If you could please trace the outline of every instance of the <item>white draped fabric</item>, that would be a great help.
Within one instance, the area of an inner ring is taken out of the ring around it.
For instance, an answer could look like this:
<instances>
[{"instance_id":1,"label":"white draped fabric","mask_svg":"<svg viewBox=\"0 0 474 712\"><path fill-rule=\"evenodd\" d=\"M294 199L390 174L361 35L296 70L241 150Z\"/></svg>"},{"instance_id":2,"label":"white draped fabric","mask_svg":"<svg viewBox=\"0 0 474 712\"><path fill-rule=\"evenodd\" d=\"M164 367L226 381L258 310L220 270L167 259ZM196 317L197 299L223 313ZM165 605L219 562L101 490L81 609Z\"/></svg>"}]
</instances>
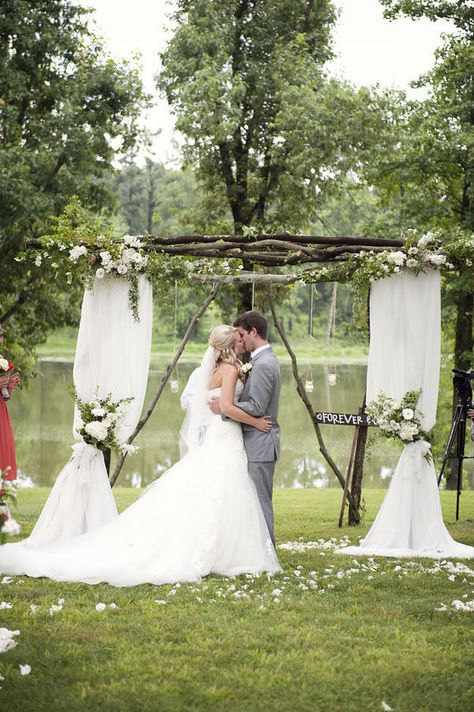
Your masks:
<instances>
[{"instance_id":1,"label":"white draped fabric","mask_svg":"<svg viewBox=\"0 0 474 712\"><path fill-rule=\"evenodd\" d=\"M119 442L125 442L136 426L143 406L147 386L152 330L152 287L143 275L139 279L139 321L135 321L129 305L129 282L125 279L95 279L93 291L86 291L83 300L73 373L75 388L80 399L84 401L93 400L97 387L104 398L110 393L114 402L124 398L133 397L117 430ZM110 486L102 452L83 441L78 434L81 424L79 411L75 408L73 434L80 441L71 447L74 453L59 475L30 537L15 546L43 547L89 531L110 522L118 513Z\"/></svg>"},{"instance_id":2,"label":"white draped fabric","mask_svg":"<svg viewBox=\"0 0 474 712\"><path fill-rule=\"evenodd\" d=\"M440 276L438 271L430 270L425 274L416 275L406 271L374 283L371 290L370 303L370 343L367 378L367 401L375 400L382 391L399 401L407 391L423 389L418 407L423 412L422 427L428 432L435 424L440 362ZM384 501L370 530L358 547L349 547L339 551L344 554L359 555L448 557L474 558L474 548L454 542L443 522L434 463L424 457L430 450L430 444L422 440L406 444L399 460Z\"/></svg>"}]
</instances>

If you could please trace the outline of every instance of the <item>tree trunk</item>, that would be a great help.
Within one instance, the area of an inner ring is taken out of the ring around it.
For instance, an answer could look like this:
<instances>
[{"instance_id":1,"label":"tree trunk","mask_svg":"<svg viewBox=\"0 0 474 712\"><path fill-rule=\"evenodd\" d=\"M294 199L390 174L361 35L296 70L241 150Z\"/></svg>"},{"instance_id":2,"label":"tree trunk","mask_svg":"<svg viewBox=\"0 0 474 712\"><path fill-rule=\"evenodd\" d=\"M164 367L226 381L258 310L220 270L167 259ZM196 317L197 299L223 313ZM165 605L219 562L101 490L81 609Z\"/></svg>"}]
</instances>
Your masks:
<instances>
[{"instance_id":1,"label":"tree trunk","mask_svg":"<svg viewBox=\"0 0 474 712\"><path fill-rule=\"evenodd\" d=\"M328 318L326 335L325 344L324 343L325 348L328 348L330 344L330 339L334 337L335 333L335 319L336 313L337 291L337 282L334 282L331 297Z\"/></svg>"},{"instance_id":2,"label":"tree trunk","mask_svg":"<svg viewBox=\"0 0 474 712\"><path fill-rule=\"evenodd\" d=\"M146 229L149 234L151 234L153 229L153 220L156 204L156 177L153 170L153 164L150 159L146 159L147 189L147 206Z\"/></svg>"},{"instance_id":3,"label":"tree trunk","mask_svg":"<svg viewBox=\"0 0 474 712\"><path fill-rule=\"evenodd\" d=\"M471 293L466 293L460 296L457 306L457 314L455 338L454 361L454 367L463 370L468 370L472 365L473 337L473 317L474 295ZM446 489L453 490L457 489L457 475L458 467L456 459L451 459L446 470L447 474L446 479ZM453 395L453 417L458 402L455 393Z\"/></svg>"},{"instance_id":4,"label":"tree trunk","mask_svg":"<svg viewBox=\"0 0 474 712\"><path fill-rule=\"evenodd\" d=\"M348 525L353 526L360 525L360 509L365 453L368 430L368 426L360 426L358 430L356 449L351 487L352 500L355 506L351 506L349 501ZM364 399L363 409L365 408L365 397Z\"/></svg>"}]
</instances>

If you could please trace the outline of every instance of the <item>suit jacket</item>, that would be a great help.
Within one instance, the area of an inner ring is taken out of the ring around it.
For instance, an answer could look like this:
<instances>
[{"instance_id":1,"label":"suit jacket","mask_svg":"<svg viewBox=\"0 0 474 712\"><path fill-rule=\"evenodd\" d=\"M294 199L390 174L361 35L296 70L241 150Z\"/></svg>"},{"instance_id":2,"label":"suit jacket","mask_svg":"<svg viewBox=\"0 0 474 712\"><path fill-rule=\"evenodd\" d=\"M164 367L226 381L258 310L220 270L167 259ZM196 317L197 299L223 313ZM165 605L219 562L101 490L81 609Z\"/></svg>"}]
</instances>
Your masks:
<instances>
[{"instance_id":1,"label":"suit jacket","mask_svg":"<svg viewBox=\"0 0 474 712\"><path fill-rule=\"evenodd\" d=\"M242 424L243 438L248 460L254 462L265 462L278 460L280 452L280 428L277 420L278 416L280 389L280 368L276 357L270 347L258 353L251 361L252 366L237 406L249 414L256 417L267 415L271 416L273 425L269 432L262 432L249 425Z\"/></svg>"}]
</instances>

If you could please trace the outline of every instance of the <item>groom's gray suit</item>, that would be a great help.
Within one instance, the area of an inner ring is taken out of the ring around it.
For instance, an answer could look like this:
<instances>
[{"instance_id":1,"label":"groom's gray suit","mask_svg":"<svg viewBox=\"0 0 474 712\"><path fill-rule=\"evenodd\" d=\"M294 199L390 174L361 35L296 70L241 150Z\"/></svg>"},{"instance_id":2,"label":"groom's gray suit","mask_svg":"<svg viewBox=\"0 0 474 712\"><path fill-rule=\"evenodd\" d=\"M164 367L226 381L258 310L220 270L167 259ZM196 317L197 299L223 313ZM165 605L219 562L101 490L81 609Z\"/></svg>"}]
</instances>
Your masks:
<instances>
[{"instance_id":1,"label":"groom's gray suit","mask_svg":"<svg viewBox=\"0 0 474 712\"><path fill-rule=\"evenodd\" d=\"M262 432L249 425L242 424L244 445L247 453L249 473L255 485L272 541L275 543L274 534L274 522L272 501L273 477L276 462L280 453L280 430L277 418L278 414L280 389L280 366L270 346L257 353L251 362L252 366L237 406L249 414L256 417L267 415L271 416L273 428L268 432Z\"/></svg>"}]
</instances>

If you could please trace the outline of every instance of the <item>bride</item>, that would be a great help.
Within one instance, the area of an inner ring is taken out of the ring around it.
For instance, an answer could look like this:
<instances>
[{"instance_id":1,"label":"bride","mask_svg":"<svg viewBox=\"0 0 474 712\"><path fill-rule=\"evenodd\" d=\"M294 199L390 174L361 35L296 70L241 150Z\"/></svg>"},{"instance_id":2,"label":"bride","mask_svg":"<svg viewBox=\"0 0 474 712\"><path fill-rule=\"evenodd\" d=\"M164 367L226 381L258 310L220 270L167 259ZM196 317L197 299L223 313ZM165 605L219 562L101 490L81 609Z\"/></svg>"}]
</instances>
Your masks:
<instances>
[{"instance_id":1,"label":"bride","mask_svg":"<svg viewBox=\"0 0 474 712\"><path fill-rule=\"evenodd\" d=\"M247 472L247 461L239 422L249 424L265 432L272 427L269 417L253 418L234 405L243 387L238 354L240 335L233 327L221 325L211 331L208 348L202 360L195 392L181 432L186 454L160 478L146 489L143 495L109 524L59 544L38 549L21 542L0 546L0 572L11 574L22 574L62 581L94 583L106 582L116 586L130 586L143 583L159 584L194 581L210 573L232 576L244 573L257 574L281 571L254 485ZM209 397L220 395L221 411L228 419L212 414L207 405Z\"/></svg>"}]
</instances>

